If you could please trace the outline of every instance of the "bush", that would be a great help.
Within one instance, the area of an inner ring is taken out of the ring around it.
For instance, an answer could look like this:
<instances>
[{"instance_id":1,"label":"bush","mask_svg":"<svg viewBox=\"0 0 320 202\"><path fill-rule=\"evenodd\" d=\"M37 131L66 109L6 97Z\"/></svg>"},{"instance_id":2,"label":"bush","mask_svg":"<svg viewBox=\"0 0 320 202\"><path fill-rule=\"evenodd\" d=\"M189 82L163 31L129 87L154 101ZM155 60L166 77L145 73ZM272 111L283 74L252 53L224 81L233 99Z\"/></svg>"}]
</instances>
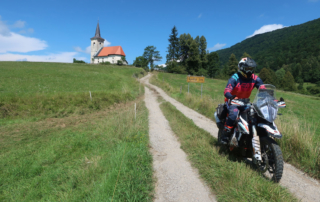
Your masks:
<instances>
[{"instance_id":1,"label":"bush","mask_svg":"<svg viewBox=\"0 0 320 202\"><path fill-rule=\"evenodd\" d=\"M85 63L85 62L81 60L76 60L74 57L73 59L73 63Z\"/></svg>"},{"instance_id":2,"label":"bush","mask_svg":"<svg viewBox=\"0 0 320 202\"><path fill-rule=\"evenodd\" d=\"M106 62L102 62L98 64L105 65L111 65L111 63L107 61Z\"/></svg>"},{"instance_id":3,"label":"bush","mask_svg":"<svg viewBox=\"0 0 320 202\"><path fill-rule=\"evenodd\" d=\"M123 61L122 60L118 60L117 63L117 65L121 65L119 66L123 65Z\"/></svg>"}]
</instances>

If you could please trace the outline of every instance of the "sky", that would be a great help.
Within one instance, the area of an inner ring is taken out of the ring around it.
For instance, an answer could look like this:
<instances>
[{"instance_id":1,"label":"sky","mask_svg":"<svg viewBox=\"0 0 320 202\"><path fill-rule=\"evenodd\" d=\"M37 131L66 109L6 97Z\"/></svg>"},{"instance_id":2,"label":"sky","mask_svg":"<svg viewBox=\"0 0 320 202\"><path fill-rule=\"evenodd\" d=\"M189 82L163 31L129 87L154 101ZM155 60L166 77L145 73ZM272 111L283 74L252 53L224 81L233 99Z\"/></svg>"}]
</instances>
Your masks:
<instances>
[{"instance_id":1,"label":"sky","mask_svg":"<svg viewBox=\"0 0 320 202\"><path fill-rule=\"evenodd\" d=\"M119 0L115 1L105 0L63 0L16 0L6 1L2 0L0 8L0 61L33 61L56 62L72 62L73 58L90 62L90 38L94 36L98 20L100 25L101 37L105 39L105 46L122 46L128 62L132 64L136 57L141 56L147 46L155 46L163 59L155 64L161 65L166 62L167 48L169 44L168 39L172 29L175 25L179 34L190 33L192 37L203 36L207 39L207 48L210 52L229 47L257 34L300 24L320 18L320 0L290 0L278 1L246 0L242 1L236 0L205 0Z\"/></svg>"}]
</instances>

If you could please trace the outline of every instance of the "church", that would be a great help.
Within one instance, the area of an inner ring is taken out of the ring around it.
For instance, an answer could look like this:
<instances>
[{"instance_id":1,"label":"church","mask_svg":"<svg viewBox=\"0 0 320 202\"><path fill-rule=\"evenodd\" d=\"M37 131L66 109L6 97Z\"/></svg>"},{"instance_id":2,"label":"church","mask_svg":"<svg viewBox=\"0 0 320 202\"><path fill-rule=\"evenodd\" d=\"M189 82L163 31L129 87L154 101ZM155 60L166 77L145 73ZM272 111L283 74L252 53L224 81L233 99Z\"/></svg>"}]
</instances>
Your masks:
<instances>
[{"instance_id":1,"label":"church","mask_svg":"<svg viewBox=\"0 0 320 202\"><path fill-rule=\"evenodd\" d=\"M91 38L91 62L92 64L96 64L104 62L109 62L112 64L117 64L118 60L121 60L121 57L126 56L121 46L116 46L104 47L104 43L105 39L102 38L100 34L99 21L96 28L95 36ZM124 61L123 64L127 65L127 61Z\"/></svg>"}]
</instances>

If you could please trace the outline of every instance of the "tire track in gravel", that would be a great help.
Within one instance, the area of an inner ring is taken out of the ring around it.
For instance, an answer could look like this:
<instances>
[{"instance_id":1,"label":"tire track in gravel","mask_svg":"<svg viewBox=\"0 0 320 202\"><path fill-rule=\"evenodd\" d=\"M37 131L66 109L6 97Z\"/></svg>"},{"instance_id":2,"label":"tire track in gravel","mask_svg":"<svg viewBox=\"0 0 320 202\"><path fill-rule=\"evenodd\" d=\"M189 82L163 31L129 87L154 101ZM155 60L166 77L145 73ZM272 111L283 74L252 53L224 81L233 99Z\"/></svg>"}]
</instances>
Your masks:
<instances>
[{"instance_id":1,"label":"tire track in gravel","mask_svg":"<svg viewBox=\"0 0 320 202\"><path fill-rule=\"evenodd\" d=\"M284 163L284 170L282 178L280 184L285 187L291 192L299 199L304 202L320 202L320 182L310 177L309 176L288 163ZM215 123L211 120L195 111L185 106L181 103L169 96L160 88L149 83L149 79L152 75L150 74L147 76L140 80L142 82L151 88L157 91L163 99L169 102L173 105L187 117L193 120L196 125L210 133L212 136L217 138L218 130Z\"/></svg>"},{"instance_id":2,"label":"tire track in gravel","mask_svg":"<svg viewBox=\"0 0 320 202\"><path fill-rule=\"evenodd\" d=\"M202 181L201 181L197 170L193 168L187 158L187 156L180 147L180 144L171 129L168 122L162 112L159 106L159 102L157 100L158 95L153 91L146 87L145 88L145 102L149 112L149 129L150 143L152 148L150 149L153 156L153 166L157 182L155 188L155 201L179 201L183 202L188 201L200 201L198 202L216 201L208 186Z\"/></svg>"}]
</instances>

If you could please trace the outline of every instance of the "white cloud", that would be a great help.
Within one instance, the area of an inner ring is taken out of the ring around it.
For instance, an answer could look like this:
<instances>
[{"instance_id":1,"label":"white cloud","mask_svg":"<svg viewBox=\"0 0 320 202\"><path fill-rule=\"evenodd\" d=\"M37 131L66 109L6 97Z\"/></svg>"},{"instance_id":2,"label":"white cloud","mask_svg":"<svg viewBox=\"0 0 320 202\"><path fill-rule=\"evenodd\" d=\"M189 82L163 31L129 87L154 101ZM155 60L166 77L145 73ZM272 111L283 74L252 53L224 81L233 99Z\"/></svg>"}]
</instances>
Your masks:
<instances>
[{"instance_id":1,"label":"white cloud","mask_svg":"<svg viewBox=\"0 0 320 202\"><path fill-rule=\"evenodd\" d=\"M91 53L91 46L89 46L84 50L80 49L82 48L78 46L73 48L75 49L74 50L78 52L81 52L89 54Z\"/></svg>"},{"instance_id":2,"label":"white cloud","mask_svg":"<svg viewBox=\"0 0 320 202\"><path fill-rule=\"evenodd\" d=\"M23 28L24 27L26 22L24 21L19 20L15 22L12 26L14 28Z\"/></svg>"},{"instance_id":3,"label":"white cloud","mask_svg":"<svg viewBox=\"0 0 320 202\"><path fill-rule=\"evenodd\" d=\"M0 53L15 52L19 52L24 53L32 51L36 51L45 49L47 46L47 42L36 38L28 37L15 33L10 31L9 27L1 20L1 15L0 17L0 45L1 43L0 49ZM19 20L12 26L20 27L20 28L24 26L25 22ZM26 32L32 33L34 30L30 27Z\"/></svg>"},{"instance_id":4,"label":"white cloud","mask_svg":"<svg viewBox=\"0 0 320 202\"><path fill-rule=\"evenodd\" d=\"M104 42L104 47L108 46L112 43L106 40Z\"/></svg>"},{"instance_id":5,"label":"white cloud","mask_svg":"<svg viewBox=\"0 0 320 202\"><path fill-rule=\"evenodd\" d=\"M83 50L82 49L82 48L78 46L74 47L74 49L75 51L84 53L91 54L91 45L85 48L87 49ZM109 46L111 43L109 41L105 40L104 43L104 47Z\"/></svg>"},{"instance_id":6,"label":"white cloud","mask_svg":"<svg viewBox=\"0 0 320 202\"><path fill-rule=\"evenodd\" d=\"M34 29L30 28L26 30L20 30L19 33L22 34L26 34L30 33L30 34L34 32Z\"/></svg>"},{"instance_id":7,"label":"white cloud","mask_svg":"<svg viewBox=\"0 0 320 202\"><path fill-rule=\"evenodd\" d=\"M10 35L0 35L0 45L1 43L0 49L0 53L15 52L19 52L24 53L32 51L44 50L48 45L47 45L46 41L35 38L23 36L24 35L17 34L13 32L10 32Z\"/></svg>"},{"instance_id":8,"label":"white cloud","mask_svg":"<svg viewBox=\"0 0 320 202\"><path fill-rule=\"evenodd\" d=\"M0 35L5 36L10 36L10 34L11 36L10 31L7 25L2 21L1 20L1 15L0 18Z\"/></svg>"},{"instance_id":9,"label":"white cloud","mask_svg":"<svg viewBox=\"0 0 320 202\"><path fill-rule=\"evenodd\" d=\"M73 58L75 58L78 53L76 52L62 52L57 54L39 55L33 55L13 54L9 53L5 54L0 54L0 61L25 61L44 62L64 62L69 63L73 62ZM77 60L86 60L86 58L84 57L77 57Z\"/></svg>"},{"instance_id":10,"label":"white cloud","mask_svg":"<svg viewBox=\"0 0 320 202\"><path fill-rule=\"evenodd\" d=\"M218 50L225 46L226 46L226 44L222 44L218 43L217 44L210 48L208 48L209 51L213 51Z\"/></svg>"},{"instance_id":11,"label":"white cloud","mask_svg":"<svg viewBox=\"0 0 320 202\"><path fill-rule=\"evenodd\" d=\"M255 35L264 33L273 31L275 30L285 28L283 27L286 27L281 24L271 24L269 25L265 25L263 26L259 29L254 31L254 32L252 35L245 37L248 38L255 36Z\"/></svg>"},{"instance_id":12,"label":"white cloud","mask_svg":"<svg viewBox=\"0 0 320 202\"><path fill-rule=\"evenodd\" d=\"M202 13L200 13L198 17L199 20L202 16Z\"/></svg>"}]
</instances>

